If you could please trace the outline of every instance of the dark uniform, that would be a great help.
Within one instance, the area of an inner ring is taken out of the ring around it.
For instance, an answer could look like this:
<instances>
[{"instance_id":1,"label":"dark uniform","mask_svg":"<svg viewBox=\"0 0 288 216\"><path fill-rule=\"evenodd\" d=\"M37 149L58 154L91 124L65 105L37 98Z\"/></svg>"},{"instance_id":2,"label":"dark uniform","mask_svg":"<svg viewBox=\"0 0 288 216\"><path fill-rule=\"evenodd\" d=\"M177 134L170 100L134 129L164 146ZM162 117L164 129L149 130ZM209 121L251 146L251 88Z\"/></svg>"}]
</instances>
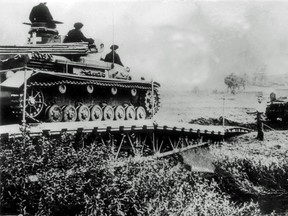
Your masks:
<instances>
[{"instance_id":1,"label":"dark uniform","mask_svg":"<svg viewBox=\"0 0 288 216\"><path fill-rule=\"evenodd\" d=\"M106 55L105 59L104 60L105 62L109 62L118 64L122 66L123 66L123 63L122 63L120 58L118 54L117 54L115 50L119 48L117 45L113 45L109 48L113 50L112 51Z\"/></svg>"},{"instance_id":2,"label":"dark uniform","mask_svg":"<svg viewBox=\"0 0 288 216\"><path fill-rule=\"evenodd\" d=\"M262 102L263 98L262 97L258 97L258 105L256 109L257 109L256 112L257 128L258 133L256 139L258 139L262 141L264 140L263 123L263 116L265 112L265 108L266 108L264 104Z\"/></svg>"},{"instance_id":3,"label":"dark uniform","mask_svg":"<svg viewBox=\"0 0 288 216\"><path fill-rule=\"evenodd\" d=\"M265 104L262 103L263 98L261 97L263 96L258 96L258 103L256 108L255 106L256 111L254 112L247 112L247 114L256 114L257 128L258 133L256 139L258 139L262 141L264 140L264 135L263 124L264 116L266 108Z\"/></svg>"},{"instance_id":4,"label":"dark uniform","mask_svg":"<svg viewBox=\"0 0 288 216\"><path fill-rule=\"evenodd\" d=\"M69 31L67 35L64 40L64 43L77 42L88 42L90 44L94 43L94 40L91 38L86 38L83 33L82 33L80 29L84 26L83 25L82 23L75 23L74 25L75 29Z\"/></svg>"},{"instance_id":5,"label":"dark uniform","mask_svg":"<svg viewBox=\"0 0 288 216\"><path fill-rule=\"evenodd\" d=\"M43 22L47 23L48 27L53 28L57 27L56 26L54 22L53 23L53 18L47 6L46 7L46 3L41 3L38 5L33 7L30 13L30 14L29 18L32 24L36 22Z\"/></svg>"},{"instance_id":6,"label":"dark uniform","mask_svg":"<svg viewBox=\"0 0 288 216\"><path fill-rule=\"evenodd\" d=\"M262 115L264 113L257 112L257 127L258 133L256 139L258 139L262 141L264 140L263 124L262 120L263 122Z\"/></svg>"}]
</instances>

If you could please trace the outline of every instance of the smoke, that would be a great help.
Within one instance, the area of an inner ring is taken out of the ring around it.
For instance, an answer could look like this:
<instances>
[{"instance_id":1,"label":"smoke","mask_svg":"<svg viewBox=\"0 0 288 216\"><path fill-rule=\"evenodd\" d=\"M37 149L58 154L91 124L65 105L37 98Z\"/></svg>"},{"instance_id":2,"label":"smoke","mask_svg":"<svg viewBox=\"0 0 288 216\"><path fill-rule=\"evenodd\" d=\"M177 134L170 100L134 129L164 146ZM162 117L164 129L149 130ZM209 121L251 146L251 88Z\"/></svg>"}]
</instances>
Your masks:
<instances>
[{"instance_id":1,"label":"smoke","mask_svg":"<svg viewBox=\"0 0 288 216\"><path fill-rule=\"evenodd\" d=\"M160 1L111 1L75 0L70 2L49 0L47 4L55 20L63 21L64 25L58 25L59 34L64 35L73 27L73 23L79 21L84 23L83 32L86 36L102 40L106 47L103 57L108 51L111 44L116 43L120 47L118 51L124 64L131 68L132 73L158 81L163 85L174 85L182 87L219 88L224 87L224 77L231 73L252 75L258 72L264 72L268 74L287 74L288 31L286 27L288 20L286 14L288 10L288 2L280 1L276 2L258 1ZM3 30L0 35L0 44L23 44L26 39L29 27L20 23L27 21L31 8L37 3L33 1L4 1L0 2L1 25Z\"/></svg>"},{"instance_id":2,"label":"smoke","mask_svg":"<svg viewBox=\"0 0 288 216\"><path fill-rule=\"evenodd\" d=\"M212 70L208 80L208 84L219 85L225 76L231 73L240 74L246 74L251 77L254 73L263 72L268 75L283 74L287 73L287 64L286 57L288 41L287 40L288 32L283 25L287 19L285 14L287 10L288 4L284 2L257 2L224 2L204 3L199 6L203 23L200 23L211 30L202 34L206 36L211 51L207 56L210 60L210 67Z\"/></svg>"},{"instance_id":3,"label":"smoke","mask_svg":"<svg viewBox=\"0 0 288 216\"><path fill-rule=\"evenodd\" d=\"M286 56L287 50L287 31L283 25L287 19L285 14L288 7L288 3L282 2L255 2L251 1L241 2L183 2L178 1L168 5L168 3L148 4L142 5L137 3L143 10L138 16L118 27L138 39L132 40L128 35L123 38L117 38L124 42L122 51L127 62L131 63L136 71L145 74L149 74L159 81L168 85L175 85L205 88L219 88L224 87L224 77L231 73L252 75L261 71L270 74L285 74L287 66Z\"/></svg>"}]
</instances>

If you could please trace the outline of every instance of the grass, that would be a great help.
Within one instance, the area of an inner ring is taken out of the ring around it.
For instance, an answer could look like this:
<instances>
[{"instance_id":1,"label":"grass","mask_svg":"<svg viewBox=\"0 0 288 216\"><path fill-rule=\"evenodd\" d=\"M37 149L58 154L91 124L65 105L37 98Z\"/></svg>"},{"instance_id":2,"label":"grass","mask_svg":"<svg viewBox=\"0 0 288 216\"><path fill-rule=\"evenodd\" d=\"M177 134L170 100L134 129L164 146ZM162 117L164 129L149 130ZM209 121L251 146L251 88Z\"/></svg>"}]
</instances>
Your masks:
<instances>
[{"instance_id":1,"label":"grass","mask_svg":"<svg viewBox=\"0 0 288 216\"><path fill-rule=\"evenodd\" d=\"M281 132L277 133L271 131L266 133L266 141L262 142L254 139L256 134L253 133L236 138L234 138L220 147L214 147L211 151L214 157L215 173L217 177L216 180L222 191L227 193L231 196L232 200L245 200L253 198L255 200L260 201L268 198L273 199L276 205L278 201L288 198L288 149L287 142L279 142L285 138ZM274 210L279 212L287 210L288 206L287 205ZM269 212L274 209L270 209Z\"/></svg>"},{"instance_id":2,"label":"grass","mask_svg":"<svg viewBox=\"0 0 288 216\"><path fill-rule=\"evenodd\" d=\"M27 142L25 147L20 139L10 145L11 153L2 155L0 168L1 176L1 214L8 213L17 213L39 215L241 215L260 214L258 205L250 201L242 204L232 201L229 193L223 190L216 178L202 174L191 172L183 162L180 156L175 156L159 160L148 161L144 160L132 160L128 158L123 158L116 163L112 158L107 147L96 143L77 150L73 148L73 142L64 142L60 140L47 140L35 142Z\"/></svg>"}]
</instances>

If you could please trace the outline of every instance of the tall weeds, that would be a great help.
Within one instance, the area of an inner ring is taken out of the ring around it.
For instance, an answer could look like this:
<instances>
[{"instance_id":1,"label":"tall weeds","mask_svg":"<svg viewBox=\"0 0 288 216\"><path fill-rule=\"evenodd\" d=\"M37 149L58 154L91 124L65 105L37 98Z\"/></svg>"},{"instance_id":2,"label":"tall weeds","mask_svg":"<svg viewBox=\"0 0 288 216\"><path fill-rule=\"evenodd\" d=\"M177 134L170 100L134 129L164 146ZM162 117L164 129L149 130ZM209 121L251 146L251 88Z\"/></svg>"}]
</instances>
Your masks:
<instances>
[{"instance_id":1,"label":"tall weeds","mask_svg":"<svg viewBox=\"0 0 288 216\"><path fill-rule=\"evenodd\" d=\"M283 143L283 148L277 144L275 145L255 141L249 145L246 143L234 143L231 145L225 145L220 148L213 148L214 161L216 178L215 178L222 191L230 195L234 200L245 200L253 198L253 199L260 200L268 197L271 198L288 198L288 160L285 143Z\"/></svg>"},{"instance_id":2,"label":"tall weeds","mask_svg":"<svg viewBox=\"0 0 288 216\"><path fill-rule=\"evenodd\" d=\"M223 191L218 182L211 178L205 178L205 175L193 173L183 165L177 156L159 160L147 161L128 158L115 162L108 147L95 143L83 148L73 147L73 142L60 140L48 140L28 141L25 146L20 139L2 149L0 170L1 178L0 196L1 204L1 214L8 213L17 213L39 215L244 215L259 214L258 205L250 203L240 206L230 200L230 195ZM227 158L218 163L218 168L224 170L226 166L238 167L237 160L231 164ZM231 168L232 176L236 173Z\"/></svg>"}]
</instances>

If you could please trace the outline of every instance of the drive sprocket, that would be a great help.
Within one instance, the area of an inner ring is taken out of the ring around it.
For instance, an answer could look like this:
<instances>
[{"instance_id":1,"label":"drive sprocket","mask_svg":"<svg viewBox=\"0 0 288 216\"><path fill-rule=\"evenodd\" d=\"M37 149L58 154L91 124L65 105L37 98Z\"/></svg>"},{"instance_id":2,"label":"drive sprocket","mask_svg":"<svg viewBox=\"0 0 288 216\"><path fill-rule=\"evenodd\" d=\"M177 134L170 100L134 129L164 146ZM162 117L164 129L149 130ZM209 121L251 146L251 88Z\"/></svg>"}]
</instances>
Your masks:
<instances>
[{"instance_id":1,"label":"drive sprocket","mask_svg":"<svg viewBox=\"0 0 288 216\"><path fill-rule=\"evenodd\" d=\"M160 102L159 98L159 94L157 90L154 90L153 94L151 89L146 91L144 102L145 100L145 105L146 111L150 114L152 114L153 113L153 109L154 107L154 115L159 110Z\"/></svg>"}]
</instances>

